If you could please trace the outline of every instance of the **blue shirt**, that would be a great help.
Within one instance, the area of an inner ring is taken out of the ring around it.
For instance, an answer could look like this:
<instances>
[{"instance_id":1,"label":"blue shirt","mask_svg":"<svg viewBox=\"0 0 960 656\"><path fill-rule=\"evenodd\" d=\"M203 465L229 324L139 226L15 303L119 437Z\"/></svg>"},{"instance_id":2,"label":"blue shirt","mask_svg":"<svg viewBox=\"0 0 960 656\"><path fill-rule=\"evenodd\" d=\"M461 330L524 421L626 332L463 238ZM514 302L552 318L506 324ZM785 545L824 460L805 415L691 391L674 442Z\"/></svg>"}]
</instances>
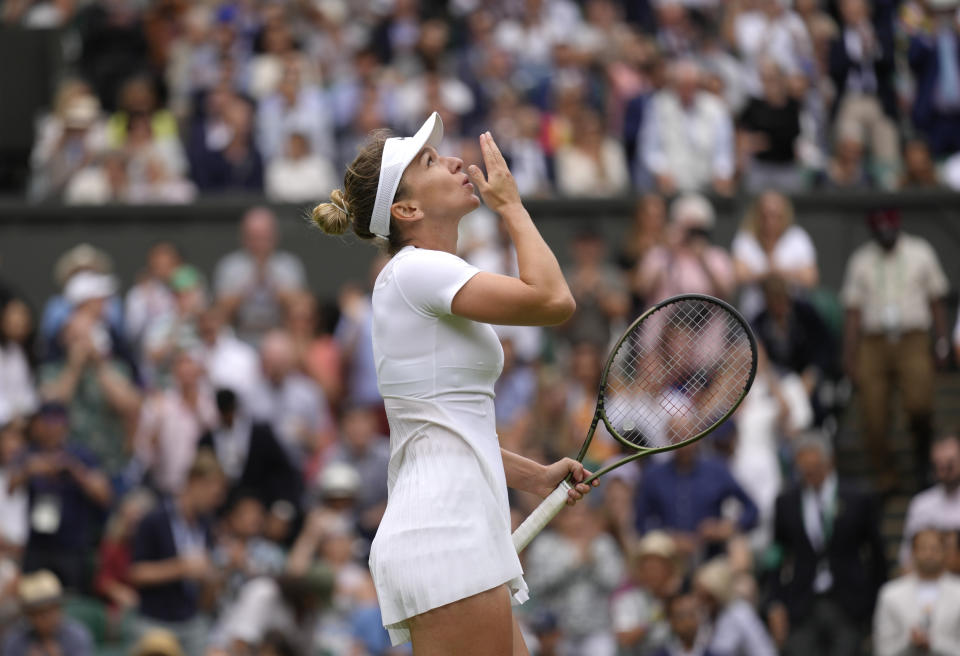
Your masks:
<instances>
[{"instance_id":1,"label":"blue shirt","mask_svg":"<svg viewBox=\"0 0 960 656\"><path fill-rule=\"evenodd\" d=\"M709 518L718 519L722 517L722 505L729 499L738 499L743 509L737 522L741 531L751 530L758 522L758 508L733 477L726 465L718 459L700 456L693 464L690 470L685 472L678 471L674 459L665 462L652 464L644 472L636 500L636 527L641 534L654 529L661 529L695 533L703 520Z\"/></svg>"},{"instance_id":2,"label":"blue shirt","mask_svg":"<svg viewBox=\"0 0 960 656\"><path fill-rule=\"evenodd\" d=\"M68 656L93 656L93 643L89 632L82 624L68 617L64 617L57 630L54 638L61 652ZM34 651L33 647L40 644L36 635L28 623L24 621L10 628L4 638L0 652L5 656L30 656L35 653L46 653L43 651Z\"/></svg>"}]
</instances>

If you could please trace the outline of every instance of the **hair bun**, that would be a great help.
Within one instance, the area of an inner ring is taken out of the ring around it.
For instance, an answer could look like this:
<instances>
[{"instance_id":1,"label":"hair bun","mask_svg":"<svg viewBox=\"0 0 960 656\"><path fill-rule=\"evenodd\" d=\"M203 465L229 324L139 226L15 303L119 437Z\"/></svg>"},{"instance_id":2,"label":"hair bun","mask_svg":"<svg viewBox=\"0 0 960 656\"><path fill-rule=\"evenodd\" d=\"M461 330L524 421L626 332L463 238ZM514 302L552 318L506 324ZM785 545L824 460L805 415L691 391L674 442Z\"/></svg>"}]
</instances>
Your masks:
<instances>
[{"instance_id":1,"label":"hair bun","mask_svg":"<svg viewBox=\"0 0 960 656\"><path fill-rule=\"evenodd\" d=\"M351 220L342 190L336 189L330 193L330 202L322 203L316 206L312 212L312 221L324 232L331 235L342 235L350 228Z\"/></svg>"}]
</instances>

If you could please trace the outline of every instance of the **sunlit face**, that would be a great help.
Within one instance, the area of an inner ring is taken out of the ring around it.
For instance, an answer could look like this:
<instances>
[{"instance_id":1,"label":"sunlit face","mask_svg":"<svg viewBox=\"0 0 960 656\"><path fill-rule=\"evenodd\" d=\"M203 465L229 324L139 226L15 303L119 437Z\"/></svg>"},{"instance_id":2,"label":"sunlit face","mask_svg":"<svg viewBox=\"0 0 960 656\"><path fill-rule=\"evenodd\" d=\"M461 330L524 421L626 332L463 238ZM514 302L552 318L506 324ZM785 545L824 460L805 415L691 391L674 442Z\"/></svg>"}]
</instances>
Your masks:
<instances>
[{"instance_id":1,"label":"sunlit face","mask_svg":"<svg viewBox=\"0 0 960 656\"><path fill-rule=\"evenodd\" d=\"M441 156L433 146L425 146L405 170L401 183L402 195L392 206L393 217L401 221L421 220L425 217L440 219L458 219L480 206L480 200L474 192L474 187L463 170L463 161L455 157Z\"/></svg>"}]
</instances>

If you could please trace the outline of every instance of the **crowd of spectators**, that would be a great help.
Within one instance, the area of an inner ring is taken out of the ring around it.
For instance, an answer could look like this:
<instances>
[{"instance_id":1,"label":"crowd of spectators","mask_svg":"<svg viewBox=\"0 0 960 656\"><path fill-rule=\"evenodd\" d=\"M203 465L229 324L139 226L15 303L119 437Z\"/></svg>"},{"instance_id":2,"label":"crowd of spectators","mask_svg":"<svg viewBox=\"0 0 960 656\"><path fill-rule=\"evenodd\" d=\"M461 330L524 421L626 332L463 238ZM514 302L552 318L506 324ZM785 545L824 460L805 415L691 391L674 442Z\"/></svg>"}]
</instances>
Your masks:
<instances>
[{"instance_id":1,"label":"crowd of spectators","mask_svg":"<svg viewBox=\"0 0 960 656\"><path fill-rule=\"evenodd\" d=\"M929 243L904 231L894 210L870 214L871 239L851 254L843 288L820 296L816 247L783 194L767 190L749 207L729 249L713 241L714 209L703 195L642 196L616 252L588 223L574 235L567 278L578 304L573 318L557 328L498 327L505 363L496 387L497 426L503 446L545 463L576 451L592 418L602 359L629 317L670 294L701 291L735 302L752 321L761 349L755 387L733 418L702 443L614 470L588 499L563 512L522 556L532 599L519 610L531 652L540 656L854 654L868 642L874 617L875 654L895 654L908 643L948 655L960 649L955 599L960 584L945 572L960 570L960 437L934 438L931 409L936 361L947 359L942 301L948 283ZM345 281L336 299L317 299L309 293L301 261L282 248L277 219L269 209L254 206L240 220L239 248L214 263L185 263L176 244L159 242L145 252L142 273L128 290L119 288L109 254L87 243L68 249L52 267L62 289L35 315L10 278L0 285L0 595L1 656L23 656L55 644L64 654L121 653L139 641L161 645L143 655L389 654L366 558L386 502L389 443L370 342L371 281L386 259L376 256L366 281ZM915 481L891 468L886 422L860 423L876 477L847 481L834 466L833 445L845 377L855 382L865 421L888 407L889 386L899 384L915 449ZM462 257L491 271L515 272L516 260L493 215L481 208L463 220ZM883 499L920 491L909 506L898 560L892 559L879 531ZM619 458L619 444L601 427L585 457L592 469ZM520 522L538 500L519 492L511 498L515 521ZM839 322L829 297L846 310Z\"/></svg>"},{"instance_id":2,"label":"crowd of spectators","mask_svg":"<svg viewBox=\"0 0 960 656\"><path fill-rule=\"evenodd\" d=\"M927 0L460 0L97 0L93 1L7 0L0 18L8 24L64 30L65 73L52 106L37 122L28 193L34 199L61 198L72 203L186 203L199 193L262 192L277 200L300 202L324 196L369 130L386 126L405 133L434 108L442 115L448 138L443 148L460 155L464 141L489 128L498 136L524 195L616 196L632 190L752 192L772 187L788 192L816 188L888 190L960 185L960 17L950 3Z\"/></svg>"},{"instance_id":3,"label":"crowd of spectators","mask_svg":"<svg viewBox=\"0 0 960 656\"><path fill-rule=\"evenodd\" d=\"M638 195L636 209L615 249L587 223L574 237L566 276L578 304L575 316L557 328L497 327L505 356L495 404L501 445L543 462L576 453L592 419L602 363L612 339L645 307L676 293L707 293L736 303L754 327L761 350L756 381L737 415L700 444L615 470L586 501L564 511L522 556L532 599L516 611L535 656L729 656L960 653L960 512L960 437L934 426L934 377L952 354L943 301L950 287L931 244L903 230L895 210L870 213L870 239L851 254L841 289L822 289L814 240L795 219L789 193L811 188L892 189L960 185L960 22L924 0L748 0L276 1L111 0L83 2L6 0L0 20L30 27L62 27L69 74L37 128L29 195L72 202L190 203L198 194L249 192L296 203L323 198L370 129L387 126L406 133L432 108L444 117L447 150L477 162L474 134L493 129L524 195ZM389 647L365 559L386 502L389 443L371 348L370 287L385 259L376 257L367 280L344 280L336 299L312 296L301 260L282 249L276 216L258 206L241 217L239 248L215 262L186 262L174 242L151 246L135 284L121 289L108 252L80 243L52 263L59 290L38 309L18 295L16 272L0 271L0 655L133 653L139 656L349 655L409 653ZM461 223L460 255L482 269L515 275L516 259L495 216L480 208ZM852 384L873 479L849 480L836 468L832 442ZM716 243L712 195L740 192L753 200L731 244ZM890 559L879 531L883 501L912 494L897 559ZM889 441L893 390L899 390L913 450L913 477L898 469ZM618 458L621 446L601 428L585 457L591 469ZM518 492L510 503L518 522L538 501ZM960 359L960 320L951 344Z\"/></svg>"}]
</instances>

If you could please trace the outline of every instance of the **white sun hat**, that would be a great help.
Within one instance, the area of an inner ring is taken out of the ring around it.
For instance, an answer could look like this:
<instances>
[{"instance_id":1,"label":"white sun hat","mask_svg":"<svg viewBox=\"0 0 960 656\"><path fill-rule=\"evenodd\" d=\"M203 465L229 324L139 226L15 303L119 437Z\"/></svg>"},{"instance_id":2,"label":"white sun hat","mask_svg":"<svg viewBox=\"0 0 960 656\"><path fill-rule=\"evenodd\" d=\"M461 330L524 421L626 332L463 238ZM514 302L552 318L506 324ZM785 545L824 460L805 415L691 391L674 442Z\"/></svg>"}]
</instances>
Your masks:
<instances>
[{"instance_id":1,"label":"white sun hat","mask_svg":"<svg viewBox=\"0 0 960 656\"><path fill-rule=\"evenodd\" d=\"M109 274L96 273L92 271L80 271L71 276L64 289L64 296L71 305L78 306L90 300L108 298L117 292L117 284L115 278Z\"/></svg>"},{"instance_id":2,"label":"white sun hat","mask_svg":"<svg viewBox=\"0 0 960 656\"><path fill-rule=\"evenodd\" d=\"M429 145L436 148L442 140L443 134L442 120L437 112L433 112L413 137L393 137L386 140L383 151L376 198L370 221L370 232L384 238L389 237L390 227L390 209L404 171L424 146Z\"/></svg>"}]
</instances>

